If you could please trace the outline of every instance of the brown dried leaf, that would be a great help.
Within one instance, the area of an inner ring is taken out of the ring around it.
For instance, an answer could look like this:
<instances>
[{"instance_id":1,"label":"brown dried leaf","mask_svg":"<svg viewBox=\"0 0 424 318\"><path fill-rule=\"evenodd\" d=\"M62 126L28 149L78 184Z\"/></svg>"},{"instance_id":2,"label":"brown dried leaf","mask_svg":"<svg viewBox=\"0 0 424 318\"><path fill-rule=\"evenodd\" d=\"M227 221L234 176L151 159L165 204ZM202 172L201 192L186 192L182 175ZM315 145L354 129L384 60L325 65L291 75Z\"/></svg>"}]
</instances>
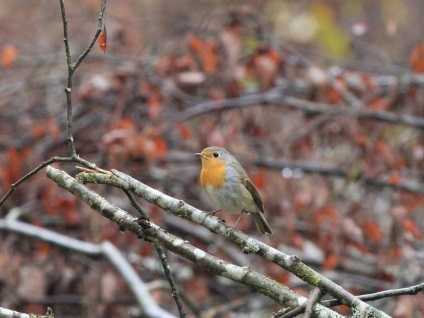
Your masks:
<instances>
[{"instance_id":1,"label":"brown dried leaf","mask_svg":"<svg viewBox=\"0 0 424 318\"><path fill-rule=\"evenodd\" d=\"M6 68L8 68L12 66L15 62L19 56L19 52L17 48L12 44L6 44L2 50L1 53L1 57L2 65Z\"/></svg>"},{"instance_id":2,"label":"brown dried leaf","mask_svg":"<svg viewBox=\"0 0 424 318\"><path fill-rule=\"evenodd\" d=\"M105 53L107 49L107 32L106 27L107 26L103 25L103 28L101 32L98 37L97 41L100 49Z\"/></svg>"},{"instance_id":3,"label":"brown dried leaf","mask_svg":"<svg viewBox=\"0 0 424 318\"><path fill-rule=\"evenodd\" d=\"M408 62L413 71L417 73L423 73L424 71L424 43L420 43L416 45L412 51L410 56L409 57Z\"/></svg>"}]
</instances>

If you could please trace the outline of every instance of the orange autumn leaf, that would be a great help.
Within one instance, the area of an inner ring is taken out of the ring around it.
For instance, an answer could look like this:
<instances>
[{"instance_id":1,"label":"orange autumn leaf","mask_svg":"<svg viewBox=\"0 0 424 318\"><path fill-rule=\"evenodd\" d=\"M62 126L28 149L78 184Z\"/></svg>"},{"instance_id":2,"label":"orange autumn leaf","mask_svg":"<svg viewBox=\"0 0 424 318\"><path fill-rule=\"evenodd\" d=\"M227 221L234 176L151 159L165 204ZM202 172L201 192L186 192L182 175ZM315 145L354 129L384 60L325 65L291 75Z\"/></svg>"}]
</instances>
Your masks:
<instances>
[{"instance_id":1,"label":"orange autumn leaf","mask_svg":"<svg viewBox=\"0 0 424 318\"><path fill-rule=\"evenodd\" d=\"M377 87L377 83L376 85L375 80L371 75L367 74L363 74L362 76L362 80L366 87L370 90L375 90Z\"/></svg>"},{"instance_id":2,"label":"orange autumn leaf","mask_svg":"<svg viewBox=\"0 0 424 318\"><path fill-rule=\"evenodd\" d=\"M327 87L327 93L326 91L328 102L331 104L340 104L342 101L342 97L340 93L337 90L330 86Z\"/></svg>"},{"instance_id":3,"label":"orange autumn leaf","mask_svg":"<svg viewBox=\"0 0 424 318\"><path fill-rule=\"evenodd\" d=\"M324 224L322 223L327 223L331 224L336 225L340 222L340 216L335 209L331 206L325 206L317 211L314 216L314 221L319 225Z\"/></svg>"},{"instance_id":4,"label":"orange autumn leaf","mask_svg":"<svg viewBox=\"0 0 424 318\"><path fill-rule=\"evenodd\" d=\"M216 72L218 68L219 58L218 60L217 50L218 46L216 42L212 40L208 41L204 41L194 36L190 36L188 40L188 46L191 51L199 57L203 70L207 74L212 74Z\"/></svg>"},{"instance_id":5,"label":"orange autumn leaf","mask_svg":"<svg viewBox=\"0 0 424 318\"><path fill-rule=\"evenodd\" d=\"M2 50L1 53L1 60L2 64L5 68L9 68L10 67L14 64L17 59L19 55L19 52L16 47L12 44L6 44Z\"/></svg>"},{"instance_id":6,"label":"orange autumn leaf","mask_svg":"<svg viewBox=\"0 0 424 318\"><path fill-rule=\"evenodd\" d=\"M275 276L277 281L282 284L288 284L286 283L290 282L291 277L287 271L282 271L280 270Z\"/></svg>"},{"instance_id":7,"label":"orange autumn leaf","mask_svg":"<svg viewBox=\"0 0 424 318\"><path fill-rule=\"evenodd\" d=\"M282 61L282 57L280 56L279 52L271 48L268 51L268 55L271 59L277 63L280 63Z\"/></svg>"},{"instance_id":8,"label":"orange autumn leaf","mask_svg":"<svg viewBox=\"0 0 424 318\"><path fill-rule=\"evenodd\" d=\"M103 25L103 28L101 32L98 37L97 41L100 49L105 53L107 49L107 33L105 25Z\"/></svg>"},{"instance_id":9,"label":"orange autumn leaf","mask_svg":"<svg viewBox=\"0 0 424 318\"><path fill-rule=\"evenodd\" d=\"M266 180L264 173L260 172L256 173L249 174L252 181L256 187L256 188L261 189L265 186Z\"/></svg>"},{"instance_id":10,"label":"orange autumn leaf","mask_svg":"<svg viewBox=\"0 0 424 318\"><path fill-rule=\"evenodd\" d=\"M398 173L394 172L389 178L388 182L390 183L388 184L394 185L399 184L401 180L401 179Z\"/></svg>"},{"instance_id":11,"label":"orange autumn leaf","mask_svg":"<svg viewBox=\"0 0 424 318\"><path fill-rule=\"evenodd\" d=\"M396 163L396 157L393 150L387 141L382 140L378 140L375 144L375 153L383 158L385 163L392 167L394 167Z\"/></svg>"},{"instance_id":12,"label":"orange autumn leaf","mask_svg":"<svg viewBox=\"0 0 424 318\"><path fill-rule=\"evenodd\" d=\"M36 241L36 251L41 254L45 255L49 254L52 248L52 245L45 242L40 241Z\"/></svg>"},{"instance_id":13,"label":"orange autumn leaf","mask_svg":"<svg viewBox=\"0 0 424 318\"><path fill-rule=\"evenodd\" d=\"M412 70L417 73L423 73L424 71L424 43L418 43L414 48L411 53L409 57L408 62Z\"/></svg>"},{"instance_id":14,"label":"orange autumn leaf","mask_svg":"<svg viewBox=\"0 0 424 318\"><path fill-rule=\"evenodd\" d=\"M374 98L368 103L368 107L374 110L387 110L390 106L390 105L389 101L381 98Z\"/></svg>"},{"instance_id":15,"label":"orange autumn leaf","mask_svg":"<svg viewBox=\"0 0 424 318\"><path fill-rule=\"evenodd\" d=\"M8 161L7 165L2 176L2 180L4 185L4 188L8 188L11 184L17 181L22 175L23 162L26 156L27 150L20 152L13 148L9 148L7 151L7 155Z\"/></svg>"},{"instance_id":16,"label":"orange autumn leaf","mask_svg":"<svg viewBox=\"0 0 424 318\"><path fill-rule=\"evenodd\" d=\"M139 88L141 92L145 97L147 99L146 103L147 109L148 114L150 119L157 119L160 114L162 110L162 102L161 91L159 87L155 85L148 82L142 82Z\"/></svg>"},{"instance_id":17,"label":"orange autumn leaf","mask_svg":"<svg viewBox=\"0 0 424 318\"><path fill-rule=\"evenodd\" d=\"M160 210L161 210L158 206L154 205L152 205L149 214L151 219L153 223L159 226L161 226L164 224L164 220L162 216L161 215Z\"/></svg>"},{"instance_id":18,"label":"orange autumn leaf","mask_svg":"<svg viewBox=\"0 0 424 318\"><path fill-rule=\"evenodd\" d=\"M133 120L129 117L125 117L113 122L111 126L111 130L118 129L133 129L135 128L135 124Z\"/></svg>"},{"instance_id":19,"label":"orange autumn leaf","mask_svg":"<svg viewBox=\"0 0 424 318\"><path fill-rule=\"evenodd\" d=\"M381 229L379 225L373 222L366 222L363 226L364 232L367 237L371 240L376 243L380 243L382 238L382 234Z\"/></svg>"},{"instance_id":20,"label":"orange autumn leaf","mask_svg":"<svg viewBox=\"0 0 424 318\"><path fill-rule=\"evenodd\" d=\"M266 90L273 86L279 70L281 60L277 52L272 49L268 47L263 46L263 47L258 48L256 52L249 63L249 70L258 82L260 84L261 90Z\"/></svg>"},{"instance_id":21,"label":"orange autumn leaf","mask_svg":"<svg viewBox=\"0 0 424 318\"><path fill-rule=\"evenodd\" d=\"M149 96L149 98L147 102L147 111L150 119L154 120L158 118L162 110L162 106L161 99L159 93L155 92Z\"/></svg>"},{"instance_id":22,"label":"orange autumn leaf","mask_svg":"<svg viewBox=\"0 0 424 318\"><path fill-rule=\"evenodd\" d=\"M197 37L193 36L190 36L188 40L188 46L190 50L196 53L199 53L201 50L203 46L203 44L202 40Z\"/></svg>"},{"instance_id":23,"label":"orange autumn leaf","mask_svg":"<svg viewBox=\"0 0 424 318\"><path fill-rule=\"evenodd\" d=\"M34 138L38 138L43 137L46 133L46 128L47 128L44 124L43 126L39 125L32 129L32 135Z\"/></svg>"},{"instance_id":24,"label":"orange autumn leaf","mask_svg":"<svg viewBox=\"0 0 424 318\"><path fill-rule=\"evenodd\" d=\"M368 140L368 136L366 134L362 133L359 133L355 135L354 138L353 138L356 143L360 146L365 146Z\"/></svg>"},{"instance_id":25,"label":"orange autumn leaf","mask_svg":"<svg viewBox=\"0 0 424 318\"><path fill-rule=\"evenodd\" d=\"M154 139L155 147L155 157L158 158L162 158L166 156L168 152L168 148L167 144L164 139L160 138L161 137L157 137Z\"/></svg>"},{"instance_id":26,"label":"orange autumn leaf","mask_svg":"<svg viewBox=\"0 0 424 318\"><path fill-rule=\"evenodd\" d=\"M48 133L51 138L56 141L60 138L61 130L59 124L55 118L53 117L49 117L47 122L48 124Z\"/></svg>"},{"instance_id":27,"label":"orange autumn leaf","mask_svg":"<svg viewBox=\"0 0 424 318\"><path fill-rule=\"evenodd\" d=\"M423 237L423 236L420 230L417 226L412 220L408 218L403 221L403 226L404 230L410 233L417 239L422 239Z\"/></svg>"},{"instance_id":28,"label":"orange autumn leaf","mask_svg":"<svg viewBox=\"0 0 424 318\"><path fill-rule=\"evenodd\" d=\"M148 257L152 252L152 244L148 244L144 242L143 242L139 248L139 252L138 252L140 256L144 257Z\"/></svg>"},{"instance_id":29,"label":"orange autumn leaf","mask_svg":"<svg viewBox=\"0 0 424 318\"><path fill-rule=\"evenodd\" d=\"M305 244L305 240L303 236L297 233L294 233L291 237L291 242L293 246L299 249L303 250L304 244Z\"/></svg>"},{"instance_id":30,"label":"orange autumn leaf","mask_svg":"<svg viewBox=\"0 0 424 318\"><path fill-rule=\"evenodd\" d=\"M79 214L76 206L78 201L74 198L70 199L66 198L61 198L56 200L55 207L59 210L67 225L72 227L78 225L80 221L80 214Z\"/></svg>"},{"instance_id":31,"label":"orange autumn leaf","mask_svg":"<svg viewBox=\"0 0 424 318\"><path fill-rule=\"evenodd\" d=\"M331 270L335 268L337 264L337 258L335 254L333 253L326 256L323 266L323 269L327 270Z\"/></svg>"},{"instance_id":32,"label":"orange autumn leaf","mask_svg":"<svg viewBox=\"0 0 424 318\"><path fill-rule=\"evenodd\" d=\"M190 129L182 122L180 121L176 123L176 126L179 132L183 139L187 140L188 139L191 137L191 133Z\"/></svg>"}]
</instances>

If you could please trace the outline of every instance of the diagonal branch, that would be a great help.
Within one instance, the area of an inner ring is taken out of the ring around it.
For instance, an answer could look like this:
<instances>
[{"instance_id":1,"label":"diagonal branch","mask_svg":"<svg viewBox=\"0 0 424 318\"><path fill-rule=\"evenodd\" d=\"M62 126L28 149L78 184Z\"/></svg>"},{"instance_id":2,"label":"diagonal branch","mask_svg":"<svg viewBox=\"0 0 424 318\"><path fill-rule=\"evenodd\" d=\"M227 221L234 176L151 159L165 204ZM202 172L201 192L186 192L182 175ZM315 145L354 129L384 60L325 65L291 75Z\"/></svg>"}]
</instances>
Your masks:
<instances>
[{"instance_id":1,"label":"diagonal branch","mask_svg":"<svg viewBox=\"0 0 424 318\"><path fill-rule=\"evenodd\" d=\"M154 246L157 252L170 287L172 291L172 295L176 303L178 311L180 315L180 318L186 317L186 314L184 310L181 298L174 279L169 266L165 252L162 246L158 244L154 243ZM124 191L129 199L133 207L138 211L142 218L147 219L145 220L151 221L150 217L145 212L135 199L132 193L124 189Z\"/></svg>"},{"instance_id":2,"label":"diagonal branch","mask_svg":"<svg viewBox=\"0 0 424 318\"><path fill-rule=\"evenodd\" d=\"M313 286L317 287L338 299L344 304L357 311L363 313L367 312L375 314L378 317L387 317L385 314L361 301L338 285L333 282L302 263L298 257L285 254L278 250L248 236L239 231L235 231L227 238L233 243L241 248L244 253L255 253L289 271L304 281ZM218 218L212 217L204 217L203 212L181 201L164 194L119 171L113 170L113 175L80 173L77 178L80 182L87 183L98 183L111 185L128 190L141 197L148 202L154 204L171 213L200 224L204 226L214 233L225 236L228 232L229 227L221 223Z\"/></svg>"},{"instance_id":3,"label":"diagonal branch","mask_svg":"<svg viewBox=\"0 0 424 318\"><path fill-rule=\"evenodd\" d=\"M17 187L32 176L34 175L45 167L53 163L58 162L71 162L75 161L71 158L65 157L53 157L48 160L42 163L38 166L29 172L17 181L11 185L8 191L0 201L0 207L2 206L4 202L8 199L17 188Z\"/></svg>"},{"instance_id":4,"label":"diagonal branch","mask_svg":"<svg viewBox=\"0 0 424 318\"><path fill-rule=\"evenodd\" d=\"M74 194L94 209L117 224L121 230L127 230L135 233L138 237L161 245L165 248L193 262L203 269L248 286L269 297L282 305L295 308L307 300L279 283L247 267L237 266L219 258L211 255L176 236L169 234L152 222L142 219L137 219L127 212L111 204L98 194L62 171L51 167L47 167L47 176L54 181L61 187ZM165 198L155 198L166 205L168 210L176 214L194 212L198 221L202 218L202 212L189 206L178 200L170 201ZM101 177L96 181L101 181L104 176L112 184L121 182L115 175L79 173L80 182L85 176L95 182L95 177ZM316 305L314 312L314 317L342 317L336 313L321 305ZM375 317L388 317L368 307L370 313L379 314ZM227 231L222 225L221 232ZM150 194L154 200L154 194Z\"/></svg>"}]
</instances>

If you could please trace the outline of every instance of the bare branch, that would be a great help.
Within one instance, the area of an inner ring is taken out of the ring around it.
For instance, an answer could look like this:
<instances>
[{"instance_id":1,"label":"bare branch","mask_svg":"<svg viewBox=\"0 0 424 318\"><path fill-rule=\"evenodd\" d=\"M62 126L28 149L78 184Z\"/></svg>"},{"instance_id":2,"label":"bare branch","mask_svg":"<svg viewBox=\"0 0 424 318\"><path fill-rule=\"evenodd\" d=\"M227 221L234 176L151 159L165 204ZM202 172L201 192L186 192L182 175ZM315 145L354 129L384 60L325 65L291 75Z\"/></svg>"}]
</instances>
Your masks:
<instances>
[{"instance_id":1,"label":"bare branch","mask_svg":"<svg viewBox=\"0 0 424 318\"><path fill-rule=\"evenodd\" d=\"M40 318L54 318L53 312L52 311L50 307L47 307L47 311L45 315L38 315L22 313L4 308L0 307L0 318L31 318L35 317Z\"/></svg>"},{"instance_id":2,"label":"bare branch","mask_svg":"<svg viewBox=\"0 0 424 318\"><path fill-rule=\"evenodd\" d=\"M233 243L240 247L244 253L255 253L289 271L311 285L319 288L339 299L345 304L352 308L360 312L370 311L381 317L386 317L385 314L364 303L338 285L313 270L300 261L298 257L285 254L278 250L248 236L239 231L235 231L227 237ZM200 224L204 226L214 233L226 236L228 232L229 227L220 222L218 218L209 216L205 218L203 212L187 204L180 200L175 199L162 193L119 171L113 170L114 177L109 175L80 173L77 178L80 182L87 183L95 183L108 184L128 190L141 197L148 202L154 204L171 213ZM53 168L49 167L50 172Z\"/></svg>"},{"instance_id":3,"label":"bare branch","mask_svg":"<svg viewBox=\"0 0 424 318\"><path fill-rule=\"evenodd\" d=\"M50 244L66 249L75 251L92 257L101 256L105 257L115 268L129 287L143 312L149 317L161 317L172 318L176 316L169 313L158 306L150 295L147 285L141 280L137 273L117 248L111 243L106 241L99 244L95 244L79 240L45 229L28 224L23 222L11 220L0 220L0 230L4 231L8 231L21 234L33 238L39 239Z\"/></svg>"},{"instance_id":4,"label":"bare branch","mask_svg":"<svg viewBox=\"0 0 424 318\"><path fill-rule=\"evenodd\" d=\"M308 318L312 317L313 310L316 305L319 301L324 295L324 293L318 288L314 288L311 292L307 302L304 304L305 310L305 312L303 318Z\"/></svg>"},{"instance_id":5,"label":"bare branch","mask_svg":"<svg viewBox=\"0 0 424 318\"><path fill-rule=\"evenodd\" d=\"M176 303L177 307L179 313L182 318L186 317L186 314L184 310L181 298L174 279L169 266L165 252L162 246L154 242L153 244L157 252L170 287L172 291L172 295ZM145 220L151 221L150 217L149 217L135 199L132 193L124 189L124 191L129 199L132 205L140 214Z\"/></svg>"},{"instance_id":6,"label":"bare branch","mask_svg":"<svg viewBox=\"0 0 424 318\"><path fill-rule=\"evenodd\" d=\"M285 310L282 310L277 313L272 317L277 318L292 318L296 317L301 314L304 313L303 318L308 318L312 317L313 311L315 306L322 297L323 297L324 293L318 288L314 288L310 293L310 295L305 303L300 306L299 307L289 311Z\"/></svg>"},{"instance_id":7,"label":"bare branch","mask_svg":"<svg viewBox=\"0 0 424 318\"><path fill-rule=\"evenodd\" d=\"M103 23L104 17L104 12L106 8L106 0L102 0L101 3L101 7L98 18L98 22L96 31L89 45L79 57L72 67L73 71L75 71L75 70L85 58L91 50L96 42L96 41L102 30Z\"/></svg>"},{"instance_id":8,"label":"bare branch","mask_svg":"<svg viewBox=\"0 0 424 318\"><path fill-rule=\"evenodd\" d=\"M304 297L300 296L281 284L247 267L239 267L209 254L202 250L195 247L188 242L167 233L152 222L142 219L137 219L125 211L111 204L102 197L65 173L52 167L47 167L47 176L60 186L74 194L94 209L117 224L121 230L128 230L134 233L139 237L161 245L165 248L192 261L200 267L211 272L248 286L269 297L278 303L293 308L306 301ZM157 201L158 205L166 206L167 210L175 214L189 214L199 222L203 219L202 212L178 200L168 197L156 190L152 189L149 194L150 200ZM107 175L79 173L79 180L88 182L88 179L99 182L109 180L109 184L123 184L123 182L114 175ZM315 317L340 317L339 315L329 310L319 304L315 309ZM354 307L361 312L366 309L378 317L387 317L387 316L367 305L363 306L359 300L355 300ZM244 245L249 245L251 249L259 242L237 232L238 239L244 239ZM120 186L134 192L134 185ZM219 232L223 233L228 230L221 223ZM296 264L295 258L291 260ZM120 178L124 174L120 173ZM252 241L247 244L247 240ZM217 219L211 217L208 219Z\"/></svg>"},{"instance_id":9,"label":"bare branch","mask_svg":"<svg viewBox=\"0 0 424 318\"><path fill-rule=\"evenodd\" d=\"M75 161L71 158L65 157L53 157L48 160L42 163L38 166L29 172L19 180L12 184L10 188L3 198L0 201L0 208L2 205L11 195L17 188L18 186L42 169L47 166L53 163L58 162L70 162Z\"/></svg>"},{"instance_id":10,"label":"bare branch","mask_svg":"<svg viewBox=\"0 0 424 318\"><path fill-rule=\"evenodd\" d=\"M243 108L259 104L270 105L278 105L298 109L310 113L317 113L343 116L378 120L391 123L402 124L417 128L424 128L424 118L420 117L402 114L398 114L386 111L377 111L365 109L351 108L341 105L333 105L321 103L317 103L295 97L289 96L290 92L290 88L276 88L263 93L244 95L238 98L233 98L217 101L208 101L199 103L172 117L172 120L183 120L217 111L236 108Z\"/></svg>"},{"instance_id":11,"label":"bare branch","mask_svg":"<svg viewBox=\"0 0 424 318\"><path fill-rule=\"evenodd\" d=\"M102 0L101 5L100 11L98 19L98 24L97 29L90 43L83 53L82 53L74 64L72 64L72 57L70 51L69 40L68 35L66 14L64 0L60 0L60 4L62 17L64 36L65 52L67 62L68 72L67 85L65 91L67 102L67 137L70 156L73 158L77 158L78 156L76 151L74 142L73 138L72 121L72 94L73 74L80 64L91 50L101 31L103 20L104 11L106 7L106 0ZM92 165L90 163L90 168Z\"/></svg>"},{"instance_id":12,"label":"bare branch","mask_svg":"<svg viewBox=\"0 0 424 318\"><path fill-rule=\"evenodd\" d=\"M60 0L60 6L61 10L64 36L65 52L68 70L68 77L67 86L65 90L67 101L67 118L66 122L67 130L67 137L70 156L68 157L54 157L42 163L24 176L16 182L12 184L10 188L3 198L0 201L0 208L5 201L6 201L19 185L45 167L55 162L76 162L92 169L97 169L96 165L80 158L76 152L75 146L73 138L72 127L73 123L72 118L72 84L74 72L79 65L87 55L93 46L100 32L103 21L103 16L106 5L106 0L102 0L100 12L98 20L98 25L97 30L90 44L74 65L72 65L72 60L69 43L67 21L64 0Z\"/></svg>"},{"instance_id":13,"label":"bare branch","mask_svg":"<svg viewBox=\"0 0 424 318\"><path fill-rule=\"evenodd\" d=\"M420 194L424 194L424 185L417 181L410 181L406 182L404 181L396 183L392 183L383 178L379 178L369 177L359 173L352 178L350 171L350 169L344 169L339 167L324 165L320 163L309 161L291 160L284 158L277 159L277 160L269 158L260 158L254 163L261 167L266 167L271 169L280 170L285 169L283 168L297 169L307 173L318 173L325 176L332 176L345 178L349 179L350 178L357 181L363 182L368 185L380 187L384 187Z\"/></svg>"},{"instance_id":14,"label":"bare branch","mask_svg":"<svg viewBox=\"0 0 424 318\"><path fill-rule=\"evenodd\" d=\"M406 295L415 295L419 293L424 291L424 283L404 288L394 289L384 291L375 293L357 296L360 299L364 301L371 301L380 299L385 298ZM320 302L327 307L331 307L340 305L339 301L335 299L331 300L328 300Z\"/></svg>"}]
</instances>

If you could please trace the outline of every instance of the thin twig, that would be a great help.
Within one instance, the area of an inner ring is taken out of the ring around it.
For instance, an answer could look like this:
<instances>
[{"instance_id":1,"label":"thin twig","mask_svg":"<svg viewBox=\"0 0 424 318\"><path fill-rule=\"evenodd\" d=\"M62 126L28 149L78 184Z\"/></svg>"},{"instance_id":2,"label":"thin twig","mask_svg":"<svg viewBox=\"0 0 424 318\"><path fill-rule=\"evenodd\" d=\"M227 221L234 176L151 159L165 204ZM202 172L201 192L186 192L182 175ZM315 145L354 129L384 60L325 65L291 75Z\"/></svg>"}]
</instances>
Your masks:
<instances>
[{"instance_id":1,"label":"thin twig","mask_svg":"<svg viewBox=\"0 0 424 318\"><path fill-rule=\"evenodd\" d=\"M375 293L368 294L357 296L357 298L366 301L371 301L390 297L408 295L415 295L420 292L424 292L424 283L404 288L394 289L384 291ZM331 307L341 305L340 301L336 299L327 300L320 302L322 304L328 307Z\"/></svg>"},{"instance_id":2,"label":"thin twig","mask_svg":"<svg viewBox=\"0 0 424 318\"><path fill-rule=\"evenodd\" d=\"M305 308L303 306L299 306L299 307L293 309L285 308L277 312L273 317L274 318L292 318L296 317L304 312Z\"/></svg>"},{"instance_id":3,"label":"thin twig","mask_svg":"<svg viewBox=\"0 0 424 318\"><path fill-rule=\"evenodd\" d=\"M92 169L98 169L96 165L78 156L73 139L72 124L73 124L72 117L72 84L74 72L92 48L100 33L103 20L103 16L106 5L106 0L102 0L100 14L99 14L97 30L90 43L86 49L77 60L75 64L72 65L72 57L70 51L67 20L65 8L64 0L60 0L60 4L63 26L65 50L68 72L67 87L65 88L65 92L67 100L67 114L66 118L67 136L69 151L69 157L53 157L36 167L16 182L12 184L10 188L3 198L0 201L0 207L11 195L19 185L45 167L55 162L74 162L83 165Z\"/></svg>"},{"instance_id":4,"label":"thin twig","mask_svg":"<svg viewBox=\"0 0 424 318\"><path fill-rule=\"evenodd\" d=\"M106 0L102 0L101 7L98 19L98 23L96 31L90 43L74 64L72 64L72 57L70 51L69 40L68 35L67 20L65 8L64 0L60 0L60 4L63 24L64 39L66 60L67 60L68 73L67 84L65 91L67 102L67 137L70 156L74 158L78 157L75 146L73 138L72 123L72 93L73 75L75 71L81 63L91 50L95 43L101 31L102 26L103 22L104 13L106 6Z\"/></svg>"},{"instance_id":5,"label":"thin twig","mask_svg":"<svg viewBox=\"0 0 424 318\"><path fill-rule=\"evenodd\" d=\"M179 292L169 266L165 252L163 247L157 243L153 243L160 260L167 279L172 291L172 296L176 303L180 317L182 318L186 317L186 315ZM136 209L143 218L150 221L150 217L147 214L138 203L135 199L133 194L129 190L123 189L130 201L132 206Z\"/></svg>"},{"instance_id":6,"label":"thin twig","mask_svg":"<svg viewBox=\"0 0 424 318\"><path fill-rule=\"evenodd\" d=\"M292 318L296 317L301 314L304 313L303 318L309 318L313 316L313 310L315 306L323 296L324 295L323 291L319 288L314 288L310 293L310 295L305 303L298 307L292 310L288 311L285 309L278 312L272 317L277 318Z\"/></svg>"},{"instance_id":7,"label":"thin twig","mask_svg":"<svg viewBox=\"0 0 424 318\"><path fill-rule=\"evenodd\" d=\"M68 157L53 157L48 160L42 163L38 166L29 172L17 181L11 185L8 191L0 201L0 208L3 204L11 195L17 188L18 186L42 169L47 166L53 163L58 162L70 162L74 161L72 158Z\"/></svg>"},{"instance_id":8,"label":"thin twig","mask_svg":"<svg viewBox=\"0 0 424 318\"><path fill-rule=\"evenodd\" d=\"M286 95L290 92L290 88L275 89L262 93L245 95L238 98L231 98L223 100L202 102L170 118L176 121L181 120L185 120L202 115L217 111L236 108L242 108L252 106L258 104L270 105L275 104L282 106L290 107L310 113L319 113L378 120L391 123L406 125L417 128L424 128L424 118L420 117L403 114L398 114L386 111L377 111L366 109L349 108L342 105L333 105L322 103L318 103Z\"/></svg>"},{"instance_id":9,"label":"thin twig","mask_svg":"<svg viewBox=\"0 0 424 318\"><path fill-rule=\"evenodd\" d=\"M76 62L74 63L73 68L72 66L74 72L75 70L85 58L91 50L96 42L96 41L102 30L103 23L104 17L104 12L106 8L106 0L102 0L101 3L101 7L100 12L98 18L98 22L96 32L87 48L84 51L78 58Z\"/></svg>"},{"instance_id":10,"label":"thin twig","mask_svg":"<svg viewBox=\"0 0 424 318\"><path fill-rule=\"evenodd\" d=\"M65 91L67 102L66 106L67 114L66 119L67 117L67 139L68 143L69 151L71 157L76 156L76 152L75 145L73 140L72 127L72 84L74 69L72 63L72 57L70 51L68 35L67 22L64 0L60 0L60 4L63 24L65 52L68 70L67 87L66 85Z\"/></svg>"},{"instance_id":11,"label":"thin twig","mask_svg":"<svg viewBox=\"0 0 424 318\"><path fill-rule=\"evenodd\" d=\"M319 301L324 295L324 292L319 288L314 288L311 292L306 303L304 305L305 310L303 318L311 318L313 313L314 308Z\"/></svg>"},{"instance_id":12,"label":"thin twig","mask_svg":"<svg viewBox=\"0 0 424 318\"><path fill-rule=\"evenodd\" d=\"M370 186L383 187L419 194L424 194L424 185L417 181L404 181L396 183L392 183L382 178L369 177L360 173L354 176L351 175L350 169L346 169L339 167L330 166L310 161L290 160L286 158L275 159L267 158L260 158L254 163L258 166L277 170L281 170L285 168L296 169L306 173L317 173L326 176L331 176L344 178L362 182Z\"/></svg>"}]
</instances>

